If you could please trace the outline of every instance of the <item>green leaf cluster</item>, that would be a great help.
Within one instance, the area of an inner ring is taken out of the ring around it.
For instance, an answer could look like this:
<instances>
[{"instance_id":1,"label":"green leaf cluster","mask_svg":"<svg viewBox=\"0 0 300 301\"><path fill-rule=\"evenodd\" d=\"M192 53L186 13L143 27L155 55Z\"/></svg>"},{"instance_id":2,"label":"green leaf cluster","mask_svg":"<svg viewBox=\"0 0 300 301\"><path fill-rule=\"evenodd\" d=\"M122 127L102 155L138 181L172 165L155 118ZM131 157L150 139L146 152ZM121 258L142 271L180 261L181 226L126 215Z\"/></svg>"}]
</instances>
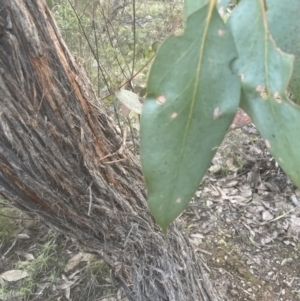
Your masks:
<instances>
[{"instance_id":1,"label":"green leaf cluster","mask_svg":"<svg viewBox=\"0 0 300 301\"><path fill-rule=\"evenodd\" d=\"M148 192L148 202L150 210L165 233L168 226L184 209L194 194L216 151L233 120L238 108L242 107L249 115L263 137L270 152L290 178L300 187L300 113L299 106L287 97L288 84L295 98L299 100L299 54L300 32L298 28L297 13L292 10L299 12L299 1L291 0L288 4L283 1L241 0L231 13L226 23L221 18L230 1L191 0L185 2L185 30L182 36L171 36L160 46L149 75L147 95L141 118L141 158L143 171Z\"/></svg>"}]
</instances>

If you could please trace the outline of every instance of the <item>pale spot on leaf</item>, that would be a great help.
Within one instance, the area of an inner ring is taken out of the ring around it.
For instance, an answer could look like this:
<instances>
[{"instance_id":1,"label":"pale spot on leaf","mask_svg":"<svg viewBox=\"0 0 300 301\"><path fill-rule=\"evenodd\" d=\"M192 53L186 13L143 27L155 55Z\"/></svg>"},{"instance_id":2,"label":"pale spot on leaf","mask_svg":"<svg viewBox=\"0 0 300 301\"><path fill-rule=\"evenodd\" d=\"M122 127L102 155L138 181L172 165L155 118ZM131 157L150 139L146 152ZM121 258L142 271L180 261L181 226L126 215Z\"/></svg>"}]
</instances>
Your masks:
<instances>
[{"instance_id":1,"label":"pale spot on leaf","mask_svg":"<svg viewBox=\"0 0 300 301\"><path fill-rule=\"evenodd\" d=\"M182 200L179 198L176 200L176 203L181 203Z\"/></svg>"},{"instance_id":2,"label":"pale spot on leaf","mask_svg":"<svg viewBox=\"0 0 300 301\"><path fill-rule=\"evenodd\" d=\"M174 111L171 115L171 118L174 119L179 115L175 112Z\"/></svg>"},{"instance_id":3,"label":"pale spot on leaf","mask_svg":"<svg viewBox=\"0 0 300 301\"><path fill-rule=\"evenodd\" d=\"M260 85L258 85L255 90L260 93L263 91L264 91L264 87Z\"/></svg>"},{"instance_id":4,"label":"pale spot on leaf","mask_svg":"<svg viewBox=\"0 0 300 301\"><path fill-rule=\"evenodd\" d=\"M275 97L276 102L280 103L278 104L282 103L282 100L280 95L278 91L277 90L274 94L274 99Z\"/></svg>"},{"instance_id":5,"label":"pale spot on leaf","mask_svg":"<svg viewBox=\"0 0 300 301\"><path fill-rule=\"evenodd\" d=\"M271 143L270 145L269 139L268 141L266 138L265 143L268 149L271 148Z\"/></svg>"},{"instance_id":6,"label":"pale spot on leaf","mask_svg":"<svg viewBox=\"0 0 300 301\"><path fill-rule=\"evenodd\" d=\"M218 35L222 37L225 35L225 31L221 29L218 30Z\"/></svg>"},{"instance_id":7,"label":"pale spot on leaf","mask_svg":"<svg viewBox=\"0 0 300 301\"><path fill-rule=\"evenodd\" d=\"M221 8L220 6L220 9L218 11L221 17L223 17L225 14L225 9L223 5Z\"/></svg>"},{"instance_id":8,"label":"pale spot on leaf","mask_svg":"<svg viewBox=\"0 0 300 301\"><path fill-rule=\"evenodd\" d=\"M268 95L266 90L264 86L258 85L255 89L255 91L259 93L260 97L265 100L266 99L268 98Z\"/></svg>"},{"instance_id":9,"label":"pale spot on leaf","mask_svg":"<svg viewBox=\"0 0 300 301\"><path fill-rule=\"evenodd\" d=\"M213 114L213 119L216 120L220 118L221 114L220 108L218 107L214 109Z\"/></svg>"},{"instance_id":10,"label":"pale spot on leaf","mask_svg":"<svg viewBox=\"0 0 300 301\"><path fill-rule=\"evenodd\" d=\"M161 95L157 97L156 102L160 105L164 104L166 101L166 97L163 95Z\"/></svg>"}]
</instances>

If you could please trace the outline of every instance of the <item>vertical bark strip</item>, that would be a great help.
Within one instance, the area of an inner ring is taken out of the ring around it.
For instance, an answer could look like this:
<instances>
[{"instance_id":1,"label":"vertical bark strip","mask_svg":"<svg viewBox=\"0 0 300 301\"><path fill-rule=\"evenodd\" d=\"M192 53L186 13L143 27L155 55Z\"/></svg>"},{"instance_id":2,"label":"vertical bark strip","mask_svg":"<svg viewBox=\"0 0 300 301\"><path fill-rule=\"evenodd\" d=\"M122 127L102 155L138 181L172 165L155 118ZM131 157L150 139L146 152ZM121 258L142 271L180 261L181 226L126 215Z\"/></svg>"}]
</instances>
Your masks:
<instances>
[{"instance_id":1,"label":"vertical bark strip","mask_svg":"<svg viewBox=\"0 0 300 301\"><path fill-rule=\"evenodd\" d=\"M40 0L0 0L0 195L9 200L17 207L31 214L36 214L42 218L44 222L72 237L76 238L85 248L102 256L112 269L115 276L125 289L128 299L134 301L155 300L194 301L222 300L212 288L193 252L188 242L174 224L167 236L163 236L149 214L146 203L146 198L140 166L135 158L126 148L123 153L117 153L122 144L122 139L117 135L115 128L98 101L88 79L69 52L45 3Z\"/></svg>"}]
</instances>

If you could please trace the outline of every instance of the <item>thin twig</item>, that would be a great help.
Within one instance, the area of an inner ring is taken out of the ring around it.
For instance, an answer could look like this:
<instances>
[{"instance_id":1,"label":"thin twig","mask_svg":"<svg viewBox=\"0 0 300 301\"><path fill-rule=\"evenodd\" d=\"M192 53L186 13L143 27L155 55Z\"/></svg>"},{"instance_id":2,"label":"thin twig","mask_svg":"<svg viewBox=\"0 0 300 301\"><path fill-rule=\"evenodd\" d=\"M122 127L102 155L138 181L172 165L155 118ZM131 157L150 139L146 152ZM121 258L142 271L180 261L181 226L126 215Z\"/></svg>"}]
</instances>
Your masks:
<instances>
[{"instance_id":1,"label":"thin twig","mask_svg":"<svg viewBox=\"0 0 300 301\"><path fill-rule=\"evenodd\" d=\"M145 64L145 65L140 68L136 73L132 75L130 79L126 80L123 84L118 87L118 91L119 90L130 82L138 75L151 63L155 56L154 54ZM182 19L183 15L183 13L176 21L173 27L172 28L170 33L173 34L178 27ZM107 95L100 99L102 101L113 95L115 92L116 91L112 92L111 92Z\"/></svg>"},{"instance_id":2,"label":"thin twig","mask_svg":"<svg viewBox=\"0 0 300 301\"><path fill-rule=\"evenodd\" d=\"M11 246L3 255L4 258L12 249L15 245L17 240L15 239Z\"/></svg>"},{"instance_id":3,"label":"thin twig","mask_svg":"<svg viewBox=\"0 0 300 301\"><path fill-rule=\"evenodd\" d=\"M111 161L107 162L103 162L103 164L112 164L120 162L126 160L126 158L122 158L122 159Z\"/></svg>"},{"instance_id":4,"label":"thin twig","mask_svg":"<svg viewBox=\"0 0 300 301\"><path fill-rule=\"evenodd\" d=\"M92 205L92 193L91 184L88 189L89 189L89 197L90 199L88 212L88 216L90 216Z\"/></svg>"},{"instance_id":5,"label":"thin twig","mask_svg":"<svg viewBox=\"0 0 300 301\"><path fill-rule=\"evenodd\" d=\"M135 0L132 1L133 15L132 27L133 31L133 49L132 64L131 77L133 76L135 68L136 52L136 17Z\"/></svg>"},{"instance_id":6,"label":"thin twig","mask_svg":"<svg viewBox=\"0 0 300 301\"><path fill-rule=\"evenodd\" d=\"M113 156L117 154L123 154L123 151L126 144L127 134L127 129L126 126L124 130L123 141L121 147L115 152L107 155L101 158L100 161L102 161L107 158ZM106 165L109 162L105 162Z\"/></svg>"}]
</instances>

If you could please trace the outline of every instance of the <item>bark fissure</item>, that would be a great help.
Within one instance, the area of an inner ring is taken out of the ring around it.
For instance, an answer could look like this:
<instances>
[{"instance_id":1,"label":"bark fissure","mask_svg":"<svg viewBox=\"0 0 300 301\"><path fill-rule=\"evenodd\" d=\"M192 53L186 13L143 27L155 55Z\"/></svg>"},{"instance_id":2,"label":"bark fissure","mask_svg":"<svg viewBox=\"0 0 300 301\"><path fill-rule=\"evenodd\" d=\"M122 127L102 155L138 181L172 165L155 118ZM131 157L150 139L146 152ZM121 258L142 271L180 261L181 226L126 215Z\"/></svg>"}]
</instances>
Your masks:
<instances>
[{"instance_id":1,"label":"bark fissure","mask_svg":"<svg viewBox=\"0 0 300 301\"><path fill-rule=\"evenodd\" d=\"M148 211L142 173L136 157L124 147L123 152L118 152L123 142L97 99L89 81L84 72L76 63L63 41L47 7L41 0L2 0L0 6L0 194L22 210L32 214L36 214L52 227L76 239L88 250L98 254L109 264L116 278L122 284L129 300L136 301L161 301L165 300L196 301L211 301L222 300L211 286L189 243L181 233L179 226L174 223L166 236L161 233Z\"/></svg>"}]
</instances>

